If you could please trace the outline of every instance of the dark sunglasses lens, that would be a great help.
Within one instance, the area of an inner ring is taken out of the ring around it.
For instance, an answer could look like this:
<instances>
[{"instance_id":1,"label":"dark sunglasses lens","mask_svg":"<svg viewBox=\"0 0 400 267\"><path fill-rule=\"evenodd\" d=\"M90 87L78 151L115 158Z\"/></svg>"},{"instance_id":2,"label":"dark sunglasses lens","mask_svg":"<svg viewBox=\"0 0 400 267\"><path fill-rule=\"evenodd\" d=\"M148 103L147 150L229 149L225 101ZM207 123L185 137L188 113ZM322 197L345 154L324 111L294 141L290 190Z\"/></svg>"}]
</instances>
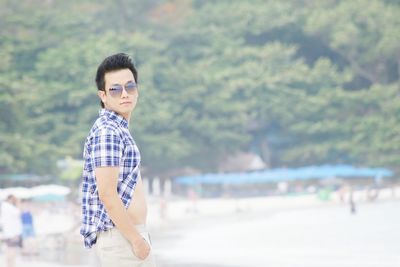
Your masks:
<instances>
[{"instance_id":1,"label":"dark sunglasses lens","mask_svg":"<svg viewBox=\"0 0 400 267\"><path fill-rule=\"evenodd\" d=\"M137 88L137 87L136 83L127 83L125 86L125 90L129 93L133 93Z\"/></svg>"},{"instance_id":2,"label":"dark sunglasses lens","mask_svg":"<svg viewBox=\"0 0 400 267\"><path fill-rule=\"evenodd\" d=\"M121 95L122 91L122 86L114 86L109 89L110 95L114 97L119 96Z\"/></svg>"}]
</instances>

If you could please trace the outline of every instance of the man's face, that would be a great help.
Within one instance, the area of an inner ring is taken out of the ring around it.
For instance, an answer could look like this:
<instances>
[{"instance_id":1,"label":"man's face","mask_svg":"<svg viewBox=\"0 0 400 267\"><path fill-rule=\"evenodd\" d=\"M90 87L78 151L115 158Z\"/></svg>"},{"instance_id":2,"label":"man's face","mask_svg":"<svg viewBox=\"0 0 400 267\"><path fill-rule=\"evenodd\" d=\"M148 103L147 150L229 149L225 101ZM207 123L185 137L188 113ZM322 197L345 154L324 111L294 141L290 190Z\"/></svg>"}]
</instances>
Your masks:
<instances>
[{"instance_id":1,"label":"man's face","mask_svg":"<svg viewBox=\"0 0 400 267\"><path fill-rule=\"evenodd\" d=\"M16 197L14 196L12 196L8 198L8 202L15 206L18 204L18 201Z\"/></svg>"},{"instance_id":2,"label":"man's face","mask_svg":"<svg viewBox=\"0 0 400 267\"><path fill-rule=\"evenodd\" d=\"M118 71L108 72L105 75L105 91L98 91L98 94L107 109L114 111L128 120L132 111L135 107L137 102L138 94L137 86L135 89L136 82L132 73L129 69L116 70Z\"/></svg>"}]
</instances>

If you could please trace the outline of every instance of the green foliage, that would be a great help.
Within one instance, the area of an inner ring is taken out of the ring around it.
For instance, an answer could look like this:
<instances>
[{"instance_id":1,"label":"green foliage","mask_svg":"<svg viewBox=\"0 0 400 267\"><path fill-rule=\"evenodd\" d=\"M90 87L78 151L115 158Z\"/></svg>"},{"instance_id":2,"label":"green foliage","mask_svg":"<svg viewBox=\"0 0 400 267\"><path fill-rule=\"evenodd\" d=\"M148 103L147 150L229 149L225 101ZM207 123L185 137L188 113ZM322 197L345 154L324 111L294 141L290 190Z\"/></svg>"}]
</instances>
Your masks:
<instances>
[{"instance_id":1,"label":"green foliage","mask_svg":"<svg viewBox=\"0 0 400 267\"><path fill-rule=\"evenodd\" d=\"M0 0L0 132L0 173L34 172L40 174L57 174L60 179L78 179L79 167L58 174L56 161L66 157L81 159L84 140L100 108L94 81L95 69L105 56L121 51L132 55L139 69L139 104L133 115L130 127L142 153L144 166L149 173L161 174L165 171L186 166L197 167L207 172L217 169L220 161L239 151L252 151L260 154L270 167L333 163L385 166L396 169L400 162L399 153L400 108L399 93L400 35L400 7L398 1L361 0L351 1L201 1L122 0L116 1L20 1Z\"/></svg>"},{"instance_id":2,"label":"green foliage","mask_svg":"<svg viewBox=\"0 0 400 267\"><path fill-rule=\"evenodd\" d=\"M305 28L306 32L317 36L328 46L339 54L345 59L356 74L367 80L369 84L376 83L388 84L398 80L398 73L391 71L394 65L398 64L400 47L399 41L400 37L399 26L400 28L400 8L398 7L387 5L382 1L376 0L372 1L362 0L354 1L339 1L338 3L328 2L317 2L311 6Z\"/></svg>"}]
</instances>

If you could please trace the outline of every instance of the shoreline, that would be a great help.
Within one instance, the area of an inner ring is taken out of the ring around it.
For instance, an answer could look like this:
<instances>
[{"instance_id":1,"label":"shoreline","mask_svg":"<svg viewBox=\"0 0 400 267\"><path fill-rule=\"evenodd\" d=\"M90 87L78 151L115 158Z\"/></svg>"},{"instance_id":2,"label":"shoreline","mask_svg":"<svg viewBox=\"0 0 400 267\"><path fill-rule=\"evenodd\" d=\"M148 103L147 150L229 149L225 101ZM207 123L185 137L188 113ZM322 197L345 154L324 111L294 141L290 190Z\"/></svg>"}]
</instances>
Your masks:
<instances>
[{"instance_id":1,"label":"shoreline","mask_svg":"<svg viewBox=\"0 0 400 267\"><path fill-rule=\"evenodd\" d=\"M244 198L226 198L204 199L199 199L195 202L185 199L172 200L165 203L165 199L152 197L149 200L148 226L150 230L157 230L157 228L163 228L167 225L177 221L194 219L204 217L224 216L230 214L237 214L249 212L272 212L282 210L294 210L306 208L313 208L333 206L337 205L346 207L350 205L346 197L342 203L339 193L336 191L331 193L329 199L325 200L319 199L317 194L286 195ZM353 196L354 202L358 205L362 203L370 203L388 201L400 201L400 186L397 187L381 189L378 198L372 201L367 199L367 190L355 190Z\"/></svg>"},{"instance_id":2,"label":"shoreline","mask_svg":"<svg viewBox=\"0 0 400 267\"><path fill-rule=\"evenodd\" d=\"M185 199L179 199L168 201L155 197L149 197L148 229L153 238L153 243L156 244L155 255L162 255L164 245L183 237L186 230L190 232L194 226L224 220L236 222L270 218L279 213L292 213L298 211L322 209L332 210L331 207L341 207L347 209L346 213L350 214L349 204L340 202L337 192L333 192L328 200L321 201L316 194L280 196L273 196L235 199L231 198L215 199L199 199L195 202ZM63 266L78 267L88 267L90 262L87 258L91 253L87 250L83 249L82 240L77 230L68 230L60 235L67 237L61 242L65 242L64 246L59 246L57 239L45 239L51 235L43 233L37 238L40 243L39 256L30 258L20 258L17 266L48 267L59 267ZM400 187L396 187L394 196L391 189L383 189L375 202L369 202L365 197L365 190L355 191L354 196L357 206L362 207L369 204L376 204L380 205L386 202L400 202ZM43 228L54 229L54 224L63 221L58 213L57 220L51 220L51 217L45 217L47 220L40 220ZM4 260L4 253L0 253L0 262ZM50 234L55 238L60 234ZM45 250L48 256L43 256ZM64 221L66 225L71 223Z\"/></svg>"}]
</instances>

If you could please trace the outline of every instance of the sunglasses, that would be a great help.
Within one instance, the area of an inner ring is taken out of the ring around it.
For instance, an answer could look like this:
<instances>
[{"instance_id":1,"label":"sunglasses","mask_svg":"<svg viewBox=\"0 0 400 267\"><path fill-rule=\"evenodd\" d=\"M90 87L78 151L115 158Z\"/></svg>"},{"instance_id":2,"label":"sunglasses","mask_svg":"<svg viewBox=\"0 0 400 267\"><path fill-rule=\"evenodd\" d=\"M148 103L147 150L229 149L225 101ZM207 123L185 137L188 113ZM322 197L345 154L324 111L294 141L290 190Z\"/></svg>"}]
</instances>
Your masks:
<instances>
[{"instance_id":1,"label":"sunglasses","mask_svg":"<svg viewBox=\"0 0 400 267\"><path fill-rule=\"evenodd\" d=\"M120 97L124 88L125 88L125 91L129 94L134 94L134 93L137 89L137 84L134 82L128 82L123 86L119 84L115 84L113 85L109 88L109 92L112 97Z\"/></svg>"}]
</instances>

